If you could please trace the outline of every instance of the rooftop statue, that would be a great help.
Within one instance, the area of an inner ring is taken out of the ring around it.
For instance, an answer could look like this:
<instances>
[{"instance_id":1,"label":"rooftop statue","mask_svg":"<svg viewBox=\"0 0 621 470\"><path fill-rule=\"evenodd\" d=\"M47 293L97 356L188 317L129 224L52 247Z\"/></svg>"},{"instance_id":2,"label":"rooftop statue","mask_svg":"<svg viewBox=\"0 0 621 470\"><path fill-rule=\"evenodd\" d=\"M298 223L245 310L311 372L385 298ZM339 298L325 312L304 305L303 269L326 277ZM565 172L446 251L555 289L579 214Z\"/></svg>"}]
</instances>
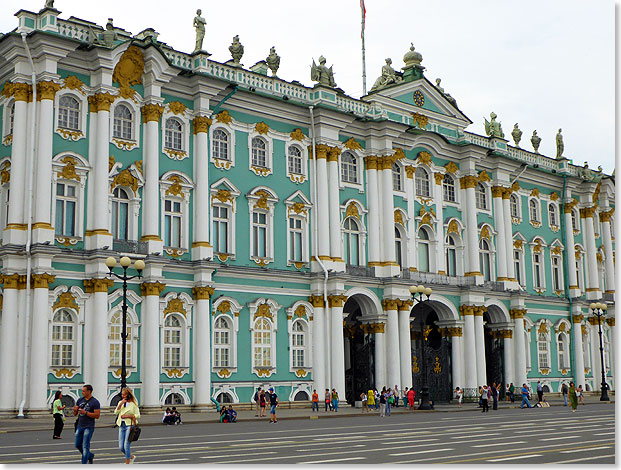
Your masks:
<instances>
[{"instance_id":1,"label":"rooftop statue","mask_svg":"<svg viewBox=\"0 0 621 470\"><path fill-rule=\"evenodd\" d=\"M203 42L205 34L205 27L206 21L201 15L203 10L199 9L196 12L196 16L193 21L193 25L196 31L196 41L195 48L194 52L197 52L203 49Z\"/></svg>"},{"instance_id":2,"label":"rooftop statue","mask_svg":"<svg viewBox=\"0 0 621 470\"><path fill-rule=\"evenodd\" d=\"M109 47L113 47L116 39L116 33L114 29L113 22L113 18L108 18L108 21L106 25L106 30L102 34L102 39L105 46Z\"/></svg>"},{"instance_id":3,"label":"rooftop statue","mask_svg":"<svg viewBox=\"0 0 621 470\"><path fill-rule=\"evenodd\" d=\"M232 44L229 46L229 50L232 56L233 60L233 66L237 67L241 66L240 61L244 53L244 46L240 43L238 35L234 36Z\"/></svg>"},{"instance_id":4,"label":"rooftop statue","mask_svg":"<svg viewBox=\"0 0 621 470\"><path fill-rule=\"evenodd\" d=\"M521 139L522 133L518 126L518 123L515 123L514 128L511 133L513 139L515 144L515 146L519 148L519 143Z\"/></svg>"},{"instance_id":5,"label":"rooftop statue","mask_svg":"<svg viewBox=\"0 0 621 470\"><path fill-rule=\"evenodd\" d=\"M448 101L456 107L457 107L457 104L455 99L449 94L445 92L443 87L440 86L441 80L440 78L436 78L436 87Z\"/></svg>"},{"instance_id":6,"label":"rooftop statue","mask_svg":"<svg viewBox=\"0 0 621 470\"><path fill-rule=\"evenodd\" d=\"M54 7L54 0L46 0L45 3L45 8L48 8L53 9Z\"/></svg>"},{"instance_id":7,"label":"rooftop statue","mask_svg":"<svg viewBox=\"0 0 621 470\"><path fill-rule=\"evenodd\" d=\"M590 169L587 162L584 162L584 167L578 170L578 174L582 180L592 182L599 182L604 176L602 167L598 166L597 172ZM614 175L614 169L613 171L613 177Z\"/></svg>"},{"instance_id":8,"label":"rooftop statue","mask_svg":"<svg viewBox=\"0 0 621 470\"><path fill-rule=\"evenodd\" d=\"M372 91L381 89L386 87L391 84L397 83L403 81L402 77L398 76L392 66L391 67L392 61L390 58L385 59L386 64L382 68L382 74L375 82L371 90Z\"/></svg>"},{"instance_id":9,"label":"rooftop statue","mask_svg":"<svg viewBox=\"0 0 621 470\"><path fill-rule=\"evenodd\" d=\"M487 121L485 118L485 130L487 135L491 137L495 137L504 138L504 134L502 130L501 123L496 121L497 116L493 111L490 115L491 121Z\"/></svg>"},{"instance_id":10,"label":"rooftop statue","mask_svg":"<svg viewBox=\"0 0 621 470\"><path fill-rule=\"evenodd\" d=\"M313 63L311 67L311 80L318 82L321 85L332 87L336 87L332 66L329 68L325 66L326 60L324 56L320 56L319 61L319 65L317 65L313 59Z\"/></svg>"},{"instance_id":11,"label":"rooftop statue","mask_svg":"<svg viewBox=\"0 0 621 470\"><path fill-rule=\"evenodd\" d=\"M556 146L557 150L556 157L558 159L562 158L562 154L564 150L563 136L561 135L562 129L559 129L556 135Z\"/></svg>"},{"instance_id":12,"label":"rooftop statue","mask_svg":"<svg viewBox=\"0 0 621 470\"><path fill-rule=\"evenodd\" d=\"M537 134L537 132L535 129L531 138L531 143L535 152L535 153L539 153L538 149L540 145L541 139Z\"/></svg>"},{"instance_id":13,"label":"rooftop statue","mask_svg":"<svg viewBox=\"0 0 621 470\"><path fill-rule=\"evenodd\" d=\"M275 46L274 46L270 48L270 52L267 58L266 57L266 62L268 66L272 73L272 76L275 77L280 63L280 56L277 55L275 50Z\"/></svg>"}]
</instances>

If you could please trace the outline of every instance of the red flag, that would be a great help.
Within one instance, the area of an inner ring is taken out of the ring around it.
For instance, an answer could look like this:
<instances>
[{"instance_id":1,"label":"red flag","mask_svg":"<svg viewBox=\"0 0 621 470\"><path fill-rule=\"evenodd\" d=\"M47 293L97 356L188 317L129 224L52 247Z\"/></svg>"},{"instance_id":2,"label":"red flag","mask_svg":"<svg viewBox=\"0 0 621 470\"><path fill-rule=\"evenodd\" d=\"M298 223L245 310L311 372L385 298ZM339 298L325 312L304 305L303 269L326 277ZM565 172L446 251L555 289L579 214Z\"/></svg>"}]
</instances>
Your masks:
<instances>
[{"instance_id":1,"label":"red flag","mask_svg":"<svg viewBox=\"0 0 621 470\"><path fill-rule=\"evenodd\" d=\"M366 9L364 4L364 0L360 0L360 4L362 15L362 23L361 36L363 39L365 26L366 16Z\"/></svg>"}]
</instances>

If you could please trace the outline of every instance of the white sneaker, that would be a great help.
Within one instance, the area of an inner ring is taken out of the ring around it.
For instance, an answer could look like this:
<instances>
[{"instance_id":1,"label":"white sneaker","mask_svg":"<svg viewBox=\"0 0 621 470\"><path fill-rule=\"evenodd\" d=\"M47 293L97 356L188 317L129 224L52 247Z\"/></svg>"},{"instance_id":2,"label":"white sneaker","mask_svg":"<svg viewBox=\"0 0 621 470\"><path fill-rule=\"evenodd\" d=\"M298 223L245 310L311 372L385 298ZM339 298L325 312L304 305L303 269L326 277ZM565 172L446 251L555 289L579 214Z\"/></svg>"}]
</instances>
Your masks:
<instances>
[{"instance_id":1,"label":"white sneaker","mask_svg":"<svg viewBox=\"0 0 621 470\"><path fill-rule=\"evenodd\" d=\"M133 464L136 458L135 454L134 456L133 454L130 459L130 462L128 463Z\"/></svg>"}]
</instances>

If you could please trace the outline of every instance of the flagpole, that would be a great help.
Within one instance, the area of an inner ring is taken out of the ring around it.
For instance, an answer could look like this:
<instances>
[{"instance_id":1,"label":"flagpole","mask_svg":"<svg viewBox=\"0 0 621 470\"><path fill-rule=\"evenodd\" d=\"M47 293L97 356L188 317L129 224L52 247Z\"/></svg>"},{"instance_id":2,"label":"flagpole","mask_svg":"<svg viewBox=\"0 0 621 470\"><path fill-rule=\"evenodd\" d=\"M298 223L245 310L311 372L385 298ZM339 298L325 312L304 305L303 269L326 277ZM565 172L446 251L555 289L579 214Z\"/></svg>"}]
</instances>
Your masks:
<instances>
[{"instance_id":1,"label":"flagpole","mask_svg":"<svg viewBox=\"0 0 621 470\"><path fill-rule=\"evenodd\" d=\"M364 0L361 0L361 29L362 51L362 69L363 91L363 96L367 94L366 83L366 72L365 49L365 13Z\"/></svg>"}]
</instances>

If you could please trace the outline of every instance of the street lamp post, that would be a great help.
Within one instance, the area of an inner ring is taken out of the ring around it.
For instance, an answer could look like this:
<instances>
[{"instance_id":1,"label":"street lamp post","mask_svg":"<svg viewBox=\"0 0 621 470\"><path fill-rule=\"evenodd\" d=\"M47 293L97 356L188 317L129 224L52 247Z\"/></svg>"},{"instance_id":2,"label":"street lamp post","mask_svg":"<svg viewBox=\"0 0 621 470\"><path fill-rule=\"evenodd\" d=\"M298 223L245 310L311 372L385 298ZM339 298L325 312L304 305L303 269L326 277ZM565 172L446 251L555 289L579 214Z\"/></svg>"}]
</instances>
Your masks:
<instances>
[{"instance_id":1,"label":"street lamp post","mask_svg":"<svg viewBox=\"0 0 621 470\"><path fill-rule=\"evenodd\" d=\"M143 269L145 268L145 263L141 260L136 260L134 263L134 267L138 273L136 276L128 276L127 271L131 264L131 259L125 256L120 259L120 264L123 269L123 275L119 275L113 272L113 269L117 263L115 257L108 257L105 262L106 265L109 269L109 275L117 278L123 281L122 324L122 335L121 333L122 343L121 372L121 392L126 386L126 357L127 335L127 281L136 278L141 278Z\"/></svg>"},{"instance_id":2,"label":"street lamp post","mask_svg":"<svg viewBox=\"0 0 621 470\"><path fill-rule=\"evenodd\" d=\"M421 410L430 410L431 406L429 400L429 392L427 378L427 374L425 356L425 341L426 341L424 329L424 322L421 316L421 361L422 367L421 371L422 375L421 396L421 402L418 409ZM417 303L421 303L428 302L432 293L432 289L419 284L418 286L412 286L409 288L413 301ZM425 294L426 299L422 298Z\"/></svg>"},{"instance_id":3,"label":"street lamp post","mask_svg":"<svg viewBox=\"0 0 621 470\"><path fill-rule=\"evenodd\" d=\"M601 394L600 401L609 401L608 393L607 392L608 386L605 379L605 368L603 350L602 331L601 322L606 313L607 305L604 303L596 302L598 303L591 303L590 308L595 316L598 318L599 339L600 349L601 379Z\"/></svg>"}]
</instances>

